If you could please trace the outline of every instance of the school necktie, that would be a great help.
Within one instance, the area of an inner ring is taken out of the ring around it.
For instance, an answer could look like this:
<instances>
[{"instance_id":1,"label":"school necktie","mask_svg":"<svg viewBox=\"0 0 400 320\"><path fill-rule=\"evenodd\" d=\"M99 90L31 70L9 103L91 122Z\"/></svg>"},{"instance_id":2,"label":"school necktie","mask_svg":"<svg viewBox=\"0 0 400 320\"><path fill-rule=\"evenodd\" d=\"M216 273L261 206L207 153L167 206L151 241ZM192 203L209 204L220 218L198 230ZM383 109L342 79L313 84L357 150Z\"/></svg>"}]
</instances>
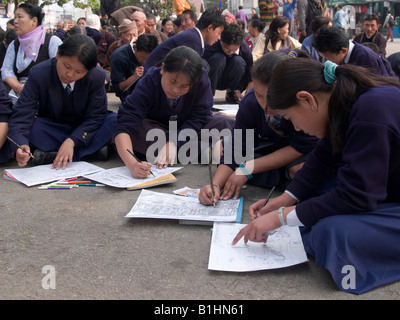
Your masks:
<instances>
[{"instance_id":1,"label":"school necktie","mask_svg":"<svg viewBox=\"0 0 400 320\"><path fill-rule=\"evenodd\" d=\"M67 94L70 95L71 91L72 92L70 84L67 84L65 88Z\"/></svg>"}]
</instances>

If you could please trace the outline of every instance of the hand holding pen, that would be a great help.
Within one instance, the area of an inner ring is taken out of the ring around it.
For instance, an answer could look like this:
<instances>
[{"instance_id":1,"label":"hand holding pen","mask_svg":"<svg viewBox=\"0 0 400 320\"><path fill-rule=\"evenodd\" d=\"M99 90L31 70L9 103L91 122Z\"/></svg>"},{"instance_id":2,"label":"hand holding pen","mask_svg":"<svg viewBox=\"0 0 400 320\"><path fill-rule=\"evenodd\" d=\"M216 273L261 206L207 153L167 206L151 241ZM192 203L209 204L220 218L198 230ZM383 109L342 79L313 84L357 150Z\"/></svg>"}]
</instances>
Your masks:
<instances>
[{"instance_id":1,"label":"hand holding pen","mask_svg":"<svg viewBox=\"0 0 400 320\"><path fill-rule=\"evenodd\" d=\"M30 151L30 150L29 146L25 145L22 146L17 143L12 139L9 136L5 135L5 136L11 143L15 144L18 148L16 154L16 159L18 163L19 166L25 166L30 159L30 158L34 158L34 157Z\"/></svg>"},{"instance_id":2,"label":"hand holding pen","mask_svg":"<svg viewBox=\"0 0 400 320\"><path fill-rule=\"evenodd\" d=\"M149 169L147 170L144 168L141 169L143 170L139 171L139 175L137 176L135 175L136 178L146 178L148 175L147 171L148 172L155 177L155 176L151 170ZM128 149L127 148L127 152L132 155L139 164L142 164L142 161L132 152ZM142 171L146 172L146 174L145 176L141 176L144 174L141 172ZM150 167L152 166L150 164L146 164Z\"/></svg>"}]
</instances>

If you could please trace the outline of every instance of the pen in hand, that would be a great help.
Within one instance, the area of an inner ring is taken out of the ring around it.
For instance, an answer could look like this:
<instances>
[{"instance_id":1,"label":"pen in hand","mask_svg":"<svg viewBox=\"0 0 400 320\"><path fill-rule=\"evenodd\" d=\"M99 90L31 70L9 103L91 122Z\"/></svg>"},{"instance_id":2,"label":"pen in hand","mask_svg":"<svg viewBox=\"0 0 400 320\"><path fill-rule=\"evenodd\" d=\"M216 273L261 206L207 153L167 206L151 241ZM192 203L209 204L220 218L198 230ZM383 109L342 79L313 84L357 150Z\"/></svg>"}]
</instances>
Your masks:
<instances>
[{"instance_id":1,"label":"pen in hand","mask_svg":"<svg viewBox=\"0 0 400 320\"><path fill-rule=\"evenodd\" d=\"M273 192L274 192L275 188L275 185L271 190L266 199L262 207L265 207L271 197Z\"/></svg>"},{"instance_id":2,"label":"pen in hand","mask_svg":"<svg viewBox=\"0 0 400 320\"><path fill-rule=\"evenodd\" d=\"M6 138L14 144L20 149L24 152L30 154L28 155L32 158L34 158L33 154L29 152L29 153L21 146L9 137L10 136L5 135Z\"/></svg>"},{"instance_id":3,"label":"pen in hand","mask_svg":"<svg viewBox=\"0 0 400 320\"><path fill-rule=\"evenodd\" d=\"M127 150L136 160L137 161L140 163L142 163L140 159L138 158L137 157L137 156L128 149ZM153 175L154 178L155 176L151 170L150 169L150 174Z\"/></svg>"}]
</instances>

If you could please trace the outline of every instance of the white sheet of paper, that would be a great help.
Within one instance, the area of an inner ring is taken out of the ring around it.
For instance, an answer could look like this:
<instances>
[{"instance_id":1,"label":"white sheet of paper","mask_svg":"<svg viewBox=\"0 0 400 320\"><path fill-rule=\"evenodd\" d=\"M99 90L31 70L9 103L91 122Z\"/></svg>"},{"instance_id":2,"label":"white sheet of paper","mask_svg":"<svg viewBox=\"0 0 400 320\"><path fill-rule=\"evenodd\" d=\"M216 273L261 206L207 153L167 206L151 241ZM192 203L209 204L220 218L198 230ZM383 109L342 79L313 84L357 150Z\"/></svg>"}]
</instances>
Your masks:
<instances>
[{"instance_id":1,"label":"white sheet of paper","mask_svg":"<svg viewBox=\"0 0 400 320\"><path fill-rule=\"evenodd\" d=\"M299 230L297 227L281 226L274 235L269 236L266 243L258 243L249 241L245 244L243 238L234 246L231 243L239 231L247 225L239 224L214 223L211 243L208 270L239 272L245 272L281 268L303 263L308 261Z\"/></svg>"},{"instance_id":2,"label":"white sheet of paper","mask_svg":"<svg viewBox=\"0 0 400 320\"><path fill-rule=\"evenodd\" d=\"M213 109L220 110L235 110L237 111L239 107L239 105L237 104L215 104L217 105L213 105Z\"/></svg>"},{"instance_id":3,"label":"white sheet of paper","mask_svg":"<svg viewBox=\"0 0 400 320\"><path fill-rule=\"evenodd\" d=\"M144 183L149 182L155 179L169 174L182 169L182 167L169 167L161 169L157 169L156 165L152 165L151 170L154 173L155 177L151 175L144 179L140 179L134 178L127 167L125 166L109 169L85 176L87 178L106 185L119 188L127 188L135 185Z\"/></svg>"},{"instance_id":4,"label":"white sheet of paper","mask_svg":"<svg viewBox=\"0 0 400 320\"><path fill-rule=\"evenodd\" d=\"M57 170L52 168L52 164L35 166L27 168L5 169L5 170L18 181L28 186L32 186L41 184L51 182L57 181L69 178L83 176L92 173L104 170L104 169L95 165L83 161L72 162L72 167L69 163L63 171L62 167Z\"/></svg>"},{"instance_id":5,"label":"white sheet of paper","mask_svg":"<svg viewBox=\"0 0 400 320\"><path fill-rule=\"evenodd\" d=\"M232 222L236 220L240 203L240 200L235 200L219 201L216 206L206 206L201 204L197 198L193 197L184 197L176 195L155 192L143 189L131 211L125 216L129 218L149 218L172 219L206 221L211 221Z\"/></svg>"}]
</instances>

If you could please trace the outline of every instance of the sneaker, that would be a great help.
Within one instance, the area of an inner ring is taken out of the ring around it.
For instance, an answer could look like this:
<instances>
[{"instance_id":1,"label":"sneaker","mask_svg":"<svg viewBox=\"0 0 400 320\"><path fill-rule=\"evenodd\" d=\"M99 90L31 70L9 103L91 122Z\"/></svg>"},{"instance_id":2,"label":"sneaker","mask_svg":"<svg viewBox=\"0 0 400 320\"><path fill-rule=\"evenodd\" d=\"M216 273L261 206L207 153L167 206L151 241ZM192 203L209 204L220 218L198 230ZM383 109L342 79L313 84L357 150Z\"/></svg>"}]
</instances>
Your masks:
<instances>
[{"instance_id":1,"label":"sneaker","mask_svg":"<svg viewBox=\"0 0 400 320\"><path fill-rule=\"evenodd\" d=\"M56 151L48 152L44 152L38 149L36 149L33 154L34 157L33 162L34 165L40 165L49 164L53 162L57 155L57 153Z\"/></svg>"}]
</instances>

